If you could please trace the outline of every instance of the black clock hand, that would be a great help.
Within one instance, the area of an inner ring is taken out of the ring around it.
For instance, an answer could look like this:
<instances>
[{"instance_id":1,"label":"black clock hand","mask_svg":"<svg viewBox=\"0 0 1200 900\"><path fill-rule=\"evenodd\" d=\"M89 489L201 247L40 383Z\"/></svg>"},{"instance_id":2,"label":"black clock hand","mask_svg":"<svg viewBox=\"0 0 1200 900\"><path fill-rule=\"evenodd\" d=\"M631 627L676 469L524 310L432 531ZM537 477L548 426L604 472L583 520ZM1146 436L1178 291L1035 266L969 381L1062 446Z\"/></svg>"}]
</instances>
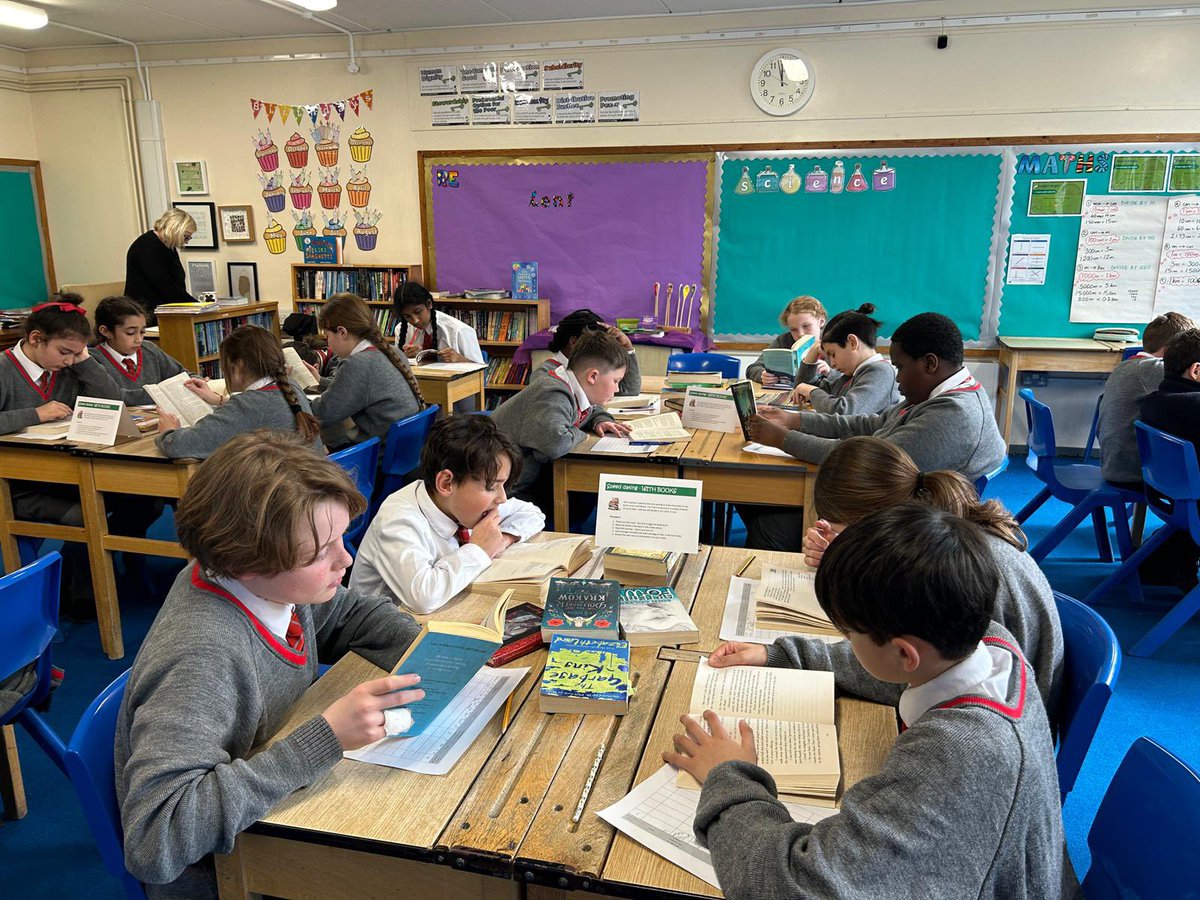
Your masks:
<instances>
[{"instance_id":1,"label":"black clock hand","mask_svg":"<svg viewBox=\"0 0 1200 900\"><path fill-rule=\"evenodd\" d=\"M780 80L781 86L785 86L784 69L782 61L780 59L779 64Z\"/></svg>"}]
</instances>

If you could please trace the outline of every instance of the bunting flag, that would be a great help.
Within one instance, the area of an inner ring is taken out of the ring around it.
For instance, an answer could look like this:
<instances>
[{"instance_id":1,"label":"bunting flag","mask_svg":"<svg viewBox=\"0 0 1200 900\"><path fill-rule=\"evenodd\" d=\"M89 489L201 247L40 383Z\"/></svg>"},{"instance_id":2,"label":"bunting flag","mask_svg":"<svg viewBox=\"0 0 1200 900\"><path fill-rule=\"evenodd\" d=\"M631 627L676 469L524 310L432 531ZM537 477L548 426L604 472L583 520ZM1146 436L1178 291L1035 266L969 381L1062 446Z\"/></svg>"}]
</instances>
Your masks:
<instances>
[{"instance_id":1,"label":"bunting flag","mask_svg":"<svg viewBox=\"0 0 1200 900\"><path fill-rule=\"evenodd\" d=\"M291 115L292 107L289 105L280 104L278 107L281 123L286 124Z\"/></svg>"},{"instance_id":2,"label":"bunting flag","mask_svg":"<svg viewBox=\"0 0 1200 900\"><path fill-rule=\"evenodd\" d=\"M330 120L335 111L343 122L346 117L347 106L357 116L361 116L364 103L367 110L373 110L374 92L372 88L343 99L331 100L300 104L285 104L265 101L257 98L250 98L252 115L255 119L265 107L269 122L273 121L274 113L278 111L281 123L286 123L289 117L293 117L297 125L301 124L306 114L315 125L319 119Z\"/></svg>"},{"instance_id":3,"label":"bunting flag","mask_svg":"<svg viewBox=\"0 0 1200 900\"><path fill-rule=\"evenodd\" d=\"M347 104L344 100L334 101L333 104L341 119L345 120L345 113Z\"/></svg>"},{"instance_id":4,"label":"bunting flag","mask_svg":"<svg viewBox=\"0 0 1200 900\"><path fill-rule=\"evenodd\" d=\"M330 117L331 111L329 103L323 102L319 104L321 119L328 120Z\"/></svg>"},{"instance_id":5,"label":"bunting flag","mask_svg":"<svg viewBox=\"0 0 1200 900\"><path fill-rule=\"evenodd\" d=\"M274 103L265 102L264 104L268 117L268 122L272 121L272 119L278 105Z\"/></svg>"},{"instance_id":6,"label":"bunting flag","mask_svg":"<svg viewBox=\"0 0 1200 900\"><path fill-rule=\"evenodd\" d=\"M256 118L260 111L262 106L262 100L252 99L250 101L253 113L253 117Z\"/></svg>"},{"instance_id":7,"label":"bunting flag","mask_svg":"<svg viewBox=\"0 0 1200 900\"><path fill-rule=\"evenodd\" d=\"M297 125L301 125L304 112L304 108L299 105L293 106L293 114Z\"/></svg>"},{"instance_id":8,"label":"bunting flag","mask_svg":"<svg viewBox=\"0 0 1200 900\"><path fill-rule=\"evenodd\" d=\"M359 114L359 95L356 95L348 98L348 102L352 110L357 117Z\"/></svg>"},{"instance_id":9,"label":"bunting flag","mask_svg":"<svg viewBox=\"0 0 1200 900\"><path fill-rule=\"evenodd\" d=\"M362 99L366 104L369 109L373 109L373 89L371 90L363 91L360 95Z\"/></svg>"},{"instance_id":10,"label":"bunting flag","mask_svg":"<svg viewBox=\"0 0 1200 900\"><path fill-rule=\"evenodd\" d=\"M306 104L305 107L306 111L314 126L317 122L319 114L319 104Z\"/></svg>"}]
</instances>

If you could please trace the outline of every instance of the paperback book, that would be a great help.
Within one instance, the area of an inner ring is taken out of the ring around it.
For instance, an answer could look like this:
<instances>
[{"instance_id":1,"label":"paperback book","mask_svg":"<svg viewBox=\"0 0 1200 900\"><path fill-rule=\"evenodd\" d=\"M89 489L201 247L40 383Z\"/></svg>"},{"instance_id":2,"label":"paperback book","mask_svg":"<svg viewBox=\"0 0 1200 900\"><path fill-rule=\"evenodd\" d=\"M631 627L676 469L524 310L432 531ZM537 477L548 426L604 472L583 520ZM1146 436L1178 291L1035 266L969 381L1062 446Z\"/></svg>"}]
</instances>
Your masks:
<instances>
[{"instance_id":1,"label":"paperback book","mask_svg":"<svg viewBox=\"0 0 1200 900\"><path fill-rule=\"evenodd\" d=\"M503 642L486 664L493 667L501 666L535 651L545 645L540 629L543 612L541 608L531 603L522 603L509 609L506 615Z\"/></svg>"},{"instance_id":2,"label":"paperback book","mask_svg":"<svg viewBox=\"0 0 1200 900\"><path fill-rule=\"evenodd\" d=\"M698 629L672 587L625 588L620 594L620 623L623 636L631 646L660 646L698 642L700 635Z\"/></svg>"},{"instance_id":3,"label":"paperback book","mask_svg":"<svg viewBox=\"0 0 1200 900\"><path fill-rule=\"evenodd\" d=\"M540 689L539 706L543 712L556 713L623 715L627 712L631 688L630 665L630 647L627 641L584 638L556 634L551 641Z\"/></svg>"},{"instance_id":4,"label":"paperback book","mask_svg":"<svg viewBox=\"0 0 1200 900\"><path fill-rule=\"evenodd\" d=\"M566 576L573 573L590 560L592 552L589 536L577 536L550 540L515 543L493 560L491 565L473 582L472 589L479 593L494 596L513 588L515 601L522 602L544 603L550 579L555 576Z\"/></svg>"},{"instance_id":5,"label":"paperback book","mask_svg":"<svg viewBox=\"0 0 1200 900\"><path fill-rule=\"evenodd\" d=\"M840 635L819 605L815 591L815 575L811 572L793 570L767 565L764 570L754 595L756 621L762 626L785 630L827 635Z\"/></svg>"},{"instance_id":6,"label":"paperback book","mask_svg":"<svg viewBox=\"0 0 1200 900\"><path fill-rule=\"evenodd\" d=\"M619 583L613 580L593 579L551 578L541 625L541 635L548 643L555 635L607 639L619 639Z\"/></svg>"}]
</instances>

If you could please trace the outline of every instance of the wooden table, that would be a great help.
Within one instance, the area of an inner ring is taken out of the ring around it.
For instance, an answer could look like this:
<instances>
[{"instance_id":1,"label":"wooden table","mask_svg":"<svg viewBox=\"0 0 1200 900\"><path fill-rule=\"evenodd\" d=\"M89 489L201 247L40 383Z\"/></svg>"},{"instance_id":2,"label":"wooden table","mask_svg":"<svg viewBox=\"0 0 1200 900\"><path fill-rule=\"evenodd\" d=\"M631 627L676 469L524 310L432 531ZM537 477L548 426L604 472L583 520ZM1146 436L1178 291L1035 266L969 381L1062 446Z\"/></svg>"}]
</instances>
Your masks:
<instances>
[{"instance_id":1,"label":"wooden table","mask_svg":"<svg viewBox=\"0 0 1200 900\"><path fill-rule=\"evenodd\" d=\"M413 366L412 370L427 403L440 405L441 409L440 416L452 415L455 401L473 396L477 397L478 410L486 409L484 393L486 366L480 363L480 368L470 371L452 371L429 366Z\"/></svg>"},{"instance_id":2,"label":"wooden table","mask_svg":"<svg viewBox=\"0 0 1200 900\"><path fill-rule=\"evenodd\" d=\"M1123 351L1130 345L1099 341L1088 338L1060 338L1006 337L1000 336L999 341L999 361L1002 371L998 382L996 407L1003 440L1009 446L1013 415L1016 407L1019 375L1022 371L1037 371L1091 374L1108 374L1122 361Z\"/></svg>"}]
</instances>

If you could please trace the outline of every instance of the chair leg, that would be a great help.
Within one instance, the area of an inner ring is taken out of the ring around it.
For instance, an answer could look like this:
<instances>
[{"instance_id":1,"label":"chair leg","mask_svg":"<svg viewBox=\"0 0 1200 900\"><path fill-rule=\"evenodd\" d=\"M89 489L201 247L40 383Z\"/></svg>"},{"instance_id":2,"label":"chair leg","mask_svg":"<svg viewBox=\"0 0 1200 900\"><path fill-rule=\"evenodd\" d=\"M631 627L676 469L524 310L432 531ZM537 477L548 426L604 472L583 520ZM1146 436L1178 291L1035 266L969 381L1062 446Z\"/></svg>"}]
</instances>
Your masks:
<instances>
[{"instance_id":1,"label":"chair leg","mask_svg":"<svg viewBox=\"0 0 1200 900\"><path fill-rule=\"evenodd\" d=\"M1132 647L1129 652L1133 656L1144 657L1152 655L1177 631L1185 625L1200 608L1200 585L1189 591L1155 626Z\"/></svg>"},{"instance_id":2,"label":"chair leg","mask_svg":"<svg viewBox=\"0 0 1200 900\"><path fill-rule=\"evenodd\" d=\"M1041 491L1030 500L1017 514L1015 518L1018 524L1022 524L1048 500L1051 496L1051 492L1048 487L1044 487Z\"/></svg>"},{"instance_id":3,"label":"chair leg","mask_svg":"<svg viewBox=\"0 0 1200 900\"><path fill-rule=\"evenodd\" d=\"M1147 507L1145 503L1135 503L1133 513L1133 521L1131 538L1132 546L1135 550L1141 546L1144 535Z\"/></svg>"},{"instance_id":4,"label":"chair leg","mask_svg":"<svg viewBox=\"0 0 1200 900\"><path fill-rule=\"evenodd\" d=\"M1092 505L1085 500L1068 512L1066 516L1057 524L1029 551L1032 558L1039 563L1063 540L1074 531L1079 524L1092 510Z\"/></svg>"},{"instance_id":5,"label":"chair leg","mask_svg":"<svg viewBox=\"0 0 1200 900\"><path fill-rule=\"evenodd\" d=\"M28 813L14 729L12 725L4 725L0 730L0 797L2 797L4 818L10 820L17 820L22 818Z\"/></svg>"},{"instance_id":6,"label":"chair leg","mask_svg":"<svg viewBox=\"0 0 1200 900\"><path fill-rule=\"evenodd\" d=\"M1141 546L1082 600L1084 604L1091 606L1104 596L1112 587L1130 577L1137 579L1140 587L1140 580L1138 576L1138 565L1158 548L1176 528L1165 523L1148 541Z\"/></svg>"},{"instance_id":7,"label":"chair leg","mask_svg":"<svg viewBox=\"0 0 1200 900\"><path fill-rule=\"evenodd\" d=\"M1118 547L1122 561L1129 560L1134 554L1124 503L1116 503L1111 508L1113 512L1114 524ZM1135 576L1129 580L1130 593L1135 603L1142 604L1144 600L1140 578L1136 576L1136 569Z\"/></svg>"},{"instance_id":8,"label":"chair leg","mask_svg":"<svg viewBox=\"0 0 1200 900\"><path fill-rule=\"evenodd\" d=\"M1097 507L1092 510L1091 515L1098 554L1101 562L1110 563L1114 561L1104 507Z\"/></svg>"}]
</instances>

